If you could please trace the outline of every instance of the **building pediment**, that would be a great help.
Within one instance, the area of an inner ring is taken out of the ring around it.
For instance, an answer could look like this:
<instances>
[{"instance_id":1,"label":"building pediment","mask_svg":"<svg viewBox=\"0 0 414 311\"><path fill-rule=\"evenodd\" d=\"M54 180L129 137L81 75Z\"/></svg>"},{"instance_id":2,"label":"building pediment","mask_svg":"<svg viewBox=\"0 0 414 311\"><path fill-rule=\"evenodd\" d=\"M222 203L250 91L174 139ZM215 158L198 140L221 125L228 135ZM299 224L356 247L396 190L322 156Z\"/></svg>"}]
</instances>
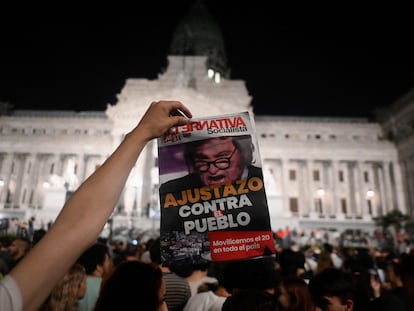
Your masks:
<instances>
[{"instance_id":1,"label":"building pediment","mask_svg":"<svg viewBox=\"0 0 414 311\"><path fill-rule=\"evenodd\" d=\"M208 78L205 57L195 56L168 56L169 64L167 71L159 76L159 79L154 80L142 79L128 79L120 93L117 97L117 102L113 105L108 105L106 112L108 116L114 123L115 131L126 132L133 128L145 112L151 102L162 100L176 100L180 101L190 108L194 117L203 117L207 116L234 113L245 111L252 111L250 103L252 99L248 94L244 81L238 80L228 80L224 79L217 83L212 79Z\"/></svg>"}]
</instances>

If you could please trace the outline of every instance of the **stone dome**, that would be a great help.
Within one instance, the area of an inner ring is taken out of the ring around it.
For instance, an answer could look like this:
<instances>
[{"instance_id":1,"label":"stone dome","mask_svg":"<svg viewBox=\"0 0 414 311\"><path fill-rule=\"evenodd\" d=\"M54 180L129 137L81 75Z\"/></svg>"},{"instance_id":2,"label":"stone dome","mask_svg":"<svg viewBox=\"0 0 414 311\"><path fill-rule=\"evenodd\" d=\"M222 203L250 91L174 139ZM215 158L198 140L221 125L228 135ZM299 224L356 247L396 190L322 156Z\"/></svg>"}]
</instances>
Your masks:
<instances>
[{"instance_id":1,"label":"stone dome","mask_svg":"<svg viewBox=\"0 0 414 311\"><path fill-rule=\"evenodd\" d=\"M217 72L220 72L221 76L225 78L229 78L229 71L227 64L223 38L221 30L217 23L211 15L203 1L196 1L187 15L185 15L179 23L173 35L170 51L170 55L195 56L207 56L207 67L212 69Z\"/></svg>"}]
</instances>

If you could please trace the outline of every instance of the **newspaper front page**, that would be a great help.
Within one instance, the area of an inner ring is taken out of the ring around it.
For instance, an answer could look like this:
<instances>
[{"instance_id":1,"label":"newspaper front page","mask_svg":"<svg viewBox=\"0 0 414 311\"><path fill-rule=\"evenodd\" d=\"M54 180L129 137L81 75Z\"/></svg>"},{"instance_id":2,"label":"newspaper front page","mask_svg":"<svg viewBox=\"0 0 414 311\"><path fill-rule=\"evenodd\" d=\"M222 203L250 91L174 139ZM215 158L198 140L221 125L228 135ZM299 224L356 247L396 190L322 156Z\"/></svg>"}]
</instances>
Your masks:
<instances>
[{"instance_id":1,"label":"newspaper front page","mask_svg":"<svg viewBox=\"0 0 414 311\"><path fill-rule=\"evenodd\" d=\"M188 261L195 264L205 261L227 261L271 255L275 253L275 246L272 234L259 152L252 118L248 112L216 116L200 119L192 119L190 124L173 128L158 140L161 222L160 231L162 259L169 265L183 261Z\"/></svg>"}]
</instances>

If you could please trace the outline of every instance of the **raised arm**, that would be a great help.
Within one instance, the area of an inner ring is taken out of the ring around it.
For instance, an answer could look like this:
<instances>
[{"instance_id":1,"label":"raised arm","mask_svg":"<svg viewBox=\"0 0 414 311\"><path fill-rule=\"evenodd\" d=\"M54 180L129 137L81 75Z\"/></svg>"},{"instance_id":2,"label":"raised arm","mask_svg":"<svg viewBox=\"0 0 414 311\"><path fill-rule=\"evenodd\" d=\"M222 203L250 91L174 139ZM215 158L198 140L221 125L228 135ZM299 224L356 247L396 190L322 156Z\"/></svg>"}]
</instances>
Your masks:
<instances>
[{"instance_id":1,"label":"raised arm","mask_svg":"<svg viewBox=\"0 0 414 311\"><path fill-rule=\"evenodd\" d=\"M82 252L96 240L117 202L130 172L146 143L152 139L161 135L174 125L182 125L190 121L175 111L180 108L188 117L192 117L190 111L178 101L161 101L156 103L152 103L139 123L126 137L112 155L81 185L62 209L54 224L48 232L19 264L10 272L10 276L15 280L20 289L23 300L24 310L36 310L48 295L55 284L78 258Z\"/></svg>"}]
</instances>

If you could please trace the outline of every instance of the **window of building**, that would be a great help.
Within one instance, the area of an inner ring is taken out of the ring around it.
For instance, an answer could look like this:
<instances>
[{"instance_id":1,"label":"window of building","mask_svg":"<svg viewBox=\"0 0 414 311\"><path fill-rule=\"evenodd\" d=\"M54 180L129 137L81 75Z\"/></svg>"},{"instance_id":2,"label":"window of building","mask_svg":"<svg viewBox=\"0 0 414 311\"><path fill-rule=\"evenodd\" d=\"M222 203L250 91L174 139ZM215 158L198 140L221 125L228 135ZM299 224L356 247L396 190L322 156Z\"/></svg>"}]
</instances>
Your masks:
<instances>
[{"instance_id":1,"label":"window of building","mask_svg":"<svg viewBox=\"0 0 414 311\"><path fill-rule=\"evenodd\" d=\"M372 209L372 200L368 199L367 201L368 211L369 215L372 215L373 214Z\"/></svg>"},{"instance_id":2,"label":"window of building","mask_svg":"<svg viewBox=\"0 0 414 311\"><path fill-rule=\"evenodd\" d=\"M23 205L25 203L26 195L26 189L23 190L22 201L21 201Z\"/></svg>"},{"instance_id":3,"label":"window of building","mask_svg":"<svg viewBox=\"0 0 414 311\"><path fill-rule=\"evenodd\" d=\"M343 182L344 180L344 174L342 170L341 169L338 173L338 178L340 182Z\"/></svg>"},{"instance_id":4,"label":"window of building","mask_svg":"<svg viewBox=\"0 0 414 311\"><path fill-rule=\"evenodd\" d=\"M322 215L323 213L323 206L322 199L320 198L315 198L315 210L317 214Z\"/></svg>"},{"instance_id":5,"label":"window of building","mask_svg":"<svg viewBox=\"0 0 414 311\"><path fill-rule=\"evenodd\" d=\"M342 213L346 215L347 213L347 202L345 198L341 198L341 201L340 199Z\"/></svg>"},{"instance_id":6,"label":"window of building","mask_svg":"<svg viewBox=\"0 0 414 311\"><path fill-rule=\"evenodd\" d=\"M32 205L33 203L34 195L34 191L32 188L29 199L29 204Z\"/></svg>"},{"instance_id":7,"label":"window of building","mask_svg":"<svg viewBox=\"0 0 414 311\"><path fill-rule=\"evenodd\" d=\"M291 169L290 171L289 169L289 180L293 181L296 180L296 171Z\"/></svg>"},{"instance_id":8,"label":"window of building","mask_svg":"<svg viewBox=\"0 0 414 311\"><path fill-rule=\"evenodd\" d=\"M8 204L12 203L13 195L13 193L9 190L11 189L7 189L6 203L10 203Z\"/></svg>"},{"instance_id":9,"label":"window of building","mask_svg":"<svg viewBox=\"0 0 414 311\"><path fill-rule=\"evenodd\" d=\"M55 165L53 162L50 167L50 174L53 174L54 172Z\"/></svg>"},{"instance_id":10,"label":"window of building","mask_svg":"<svg viewBox=\"0 0 414 311\"><path fill-rule=\"evenodd\" d=\"M290 197L289 200L290 212L297 214L298 212L298 199L295 197Z\"/></svg>"},{"instance_id":11,"label":"window of building","mask_svg":"<svg viewBox=\"0 0 414 311\"><path fill-rule=\"evenodd\" d=\"M365 182L369 182L369 175L367 171L364 171L364 180Z\"/></svg>"},{"instance_id":12,"label":"window of building","mask_svg":"<svg viewBox=\"0 0 414 311\"><path fill-rule=\"evenodd\" d=\"M319 181L320 179L320 177L319 170L313 170L313 180L315 181Z\"/></svg>"}]
</instances>

